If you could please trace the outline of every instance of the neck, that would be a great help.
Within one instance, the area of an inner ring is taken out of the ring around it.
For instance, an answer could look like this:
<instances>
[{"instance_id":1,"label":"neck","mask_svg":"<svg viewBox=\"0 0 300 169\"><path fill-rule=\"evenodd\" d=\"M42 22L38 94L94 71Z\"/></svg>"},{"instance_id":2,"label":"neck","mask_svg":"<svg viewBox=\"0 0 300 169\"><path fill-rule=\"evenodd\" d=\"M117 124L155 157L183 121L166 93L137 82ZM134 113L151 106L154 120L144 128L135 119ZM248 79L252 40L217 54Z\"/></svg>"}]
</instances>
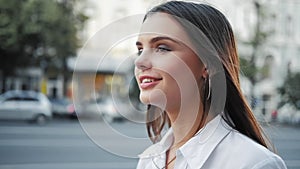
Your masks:
<instances>
[{"instance_id":1,"label":"neck","mask_svg":"<svg viewBox=\"0 0 300 169\"><path fill-rule=\"evenodd\" d=\"M213 117L209 115L208 115L203 123L202 120L203 122L202 115L203 115L202 106L198 106L200 107L196 110L191 109L191 107L183 109L181 109L185 111L178 111L178 113L173 113L175 112L169 113L168 111L168 115L171 121L171 125L173 130L174 138L173 146L172 147L178 148L188 141L191 138L207 123L212 119L213 119Z\"/></svg>"}]
</instances>

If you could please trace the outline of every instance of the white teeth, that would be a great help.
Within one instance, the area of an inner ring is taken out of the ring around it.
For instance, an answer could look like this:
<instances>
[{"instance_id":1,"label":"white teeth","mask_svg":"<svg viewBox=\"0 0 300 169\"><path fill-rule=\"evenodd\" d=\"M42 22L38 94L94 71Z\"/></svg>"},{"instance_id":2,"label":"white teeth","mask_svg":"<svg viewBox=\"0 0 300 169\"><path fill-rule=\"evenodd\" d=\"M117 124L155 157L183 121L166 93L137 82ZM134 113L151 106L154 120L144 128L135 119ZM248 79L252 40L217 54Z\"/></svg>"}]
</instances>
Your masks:
<instances>
[{"instance_id":1,"label":"white teeth","mask_svg":"<svg viewBox=\"0 0 300 169\"><path fill-rule=\"evenodd\" d=\"M142 83L149 83L155 81L152 79L146 78L142 80Z\"/></svg>"}]
</instances>

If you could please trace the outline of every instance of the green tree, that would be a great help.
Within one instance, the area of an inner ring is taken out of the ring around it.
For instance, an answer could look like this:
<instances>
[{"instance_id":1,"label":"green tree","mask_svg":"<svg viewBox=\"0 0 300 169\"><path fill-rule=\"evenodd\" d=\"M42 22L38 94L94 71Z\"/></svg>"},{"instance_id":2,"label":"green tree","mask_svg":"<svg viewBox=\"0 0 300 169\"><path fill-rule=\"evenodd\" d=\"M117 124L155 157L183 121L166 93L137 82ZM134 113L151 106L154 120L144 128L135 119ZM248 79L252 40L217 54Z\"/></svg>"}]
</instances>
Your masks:
<instances>
[{"instance_id":1,"label":"green tree","mask_svg":"<svg viewBox=\"0 0 300 169\"><path fill-rule=\"evenodd\" d=\"M282 87L279 88L279 92L282 96L282 99L284 103L291 103L296 106L294 107L299 107L300 101L300 72L296 73L289 73L287 77L286 77L282 86Z\"/></svg>"},{"instance_id":2,"label":"green tree","mask_svg":"<svg viewBox=\"0 0 300 169\"><path fill-rule=\"evenodd\" d=\"M253 0L252 2L254 6L256 17L256 23L254 28L253 35L248 41L244 41L243 43L248 46L252 47L252 53L249 55L245 56L241 55L240 61L241 69L242 73L248 78L251 83L251 88L250 93L251 103L252 109L254 106L254 102L253 102L255 97L254 94L254 87L260 79L261 80L258 75L267 71L263 68L261 68L256 65L257 58L258 58L260 54L259 52L267 40L268 37L272 31L268 30L264 30L263 31L262 26L267 18L266 12L266 8L258 1L260 0Z\"/></svg>"},{"instance_id":3,"label":"green tree","mask_svg":"<svg viewBox=\"0 0 300 169\"><path fill-rule=\"evenodd\" d=\"M4 77L14 74L14 69L22 63L26 64L25 63L25 53L22 53L23 49L22 34L22 27L20 21L21 11L22 5L22 1L10 1L0 0L0 55L1 57L0 68Z\"/></svg>"},{"instance_id":4,"label":"green tree","mask_svg":"<svg viewBox=\"0 0 300 169\"><path fill-rule=\"evenodd\" d=\"M67 67L66 66L66 58L75 55L77 49L80 45L80 42L78 38L78 32L83 28L85 21L89 18L80 11L74 8L79 5L79 1L75 0L49 0L45 1L39 0L13 0L9 1L5 0L0 0L0 52L1 58L0 67L3 77L3 81L5 81L6 77L14 74L17 67L40 66L44 68L51 68L56 70L62 72L66 80Z\"/></svg>"}]
</instances>

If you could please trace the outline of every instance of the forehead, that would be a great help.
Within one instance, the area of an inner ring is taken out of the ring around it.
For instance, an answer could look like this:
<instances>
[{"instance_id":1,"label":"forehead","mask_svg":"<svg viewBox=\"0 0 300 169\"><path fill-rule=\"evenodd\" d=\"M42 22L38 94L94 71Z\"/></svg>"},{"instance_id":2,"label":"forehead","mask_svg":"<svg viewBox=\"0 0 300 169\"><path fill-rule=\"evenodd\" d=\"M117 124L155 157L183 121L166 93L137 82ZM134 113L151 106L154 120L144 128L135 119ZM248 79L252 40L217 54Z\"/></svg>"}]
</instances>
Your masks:
<instances>
[{"instance_id":1,"label":"forehead","mask_svg":"<svg viewBox=\"0 0 300 169\"><path fill-rule=\"evenodd\" d=\"M167 36L171 38L179 40L186 44L189 42L188 37L185 31L178 21L171 15L164 13L153 13L147 16L147 18L142 25L141 30L139 35L139 39L143 39L148 37L152 35L162 35Z\"/></svg>"}]
</instances>

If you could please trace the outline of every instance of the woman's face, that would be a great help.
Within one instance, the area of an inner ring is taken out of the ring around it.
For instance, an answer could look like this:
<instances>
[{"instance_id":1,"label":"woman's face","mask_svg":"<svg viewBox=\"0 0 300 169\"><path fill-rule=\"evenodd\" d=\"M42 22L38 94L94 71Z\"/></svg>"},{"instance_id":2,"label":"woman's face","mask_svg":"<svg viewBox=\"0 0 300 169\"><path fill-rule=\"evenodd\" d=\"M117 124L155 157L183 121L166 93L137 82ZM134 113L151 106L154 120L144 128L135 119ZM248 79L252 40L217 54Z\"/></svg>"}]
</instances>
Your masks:
<instances>
[{"instance_id":1,"label":"woman's face","mask_svg":"<svg viewBox=\"0 0 300 169\"><path fill-rule=\"evenodd\" d=\"M138 51L138 56L135 62L135 76L139 86L140 92L140 100L145 104L155 105L167 111L178 111L184 101L189 102L197 97L199 98L199 89L201 85L201 79L205 68L197 55L193 51L190 46L190 41L184 30L176 20L169 15L164 13L156 13L147 17L143 25L136 44Z\"/></svg>"}]
</instances>

